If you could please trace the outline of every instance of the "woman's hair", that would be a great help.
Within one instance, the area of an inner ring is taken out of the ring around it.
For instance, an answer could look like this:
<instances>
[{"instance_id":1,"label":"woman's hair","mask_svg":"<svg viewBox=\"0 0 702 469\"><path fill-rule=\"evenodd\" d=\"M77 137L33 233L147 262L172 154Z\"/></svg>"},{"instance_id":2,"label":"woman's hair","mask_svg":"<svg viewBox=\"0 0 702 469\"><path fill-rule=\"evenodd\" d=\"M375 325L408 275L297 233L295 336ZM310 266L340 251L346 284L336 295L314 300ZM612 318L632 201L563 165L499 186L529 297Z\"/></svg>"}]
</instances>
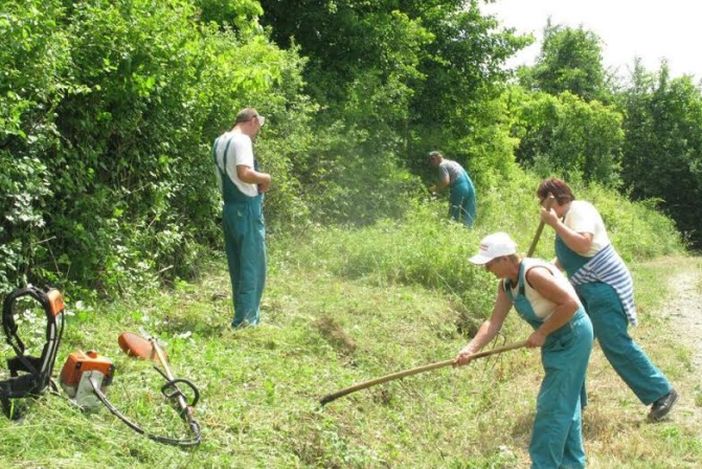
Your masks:
<instances>
[{"instance_id":1,"label":"woman's hair","mask_svg":"<svg viewBox=\"0 0 702 469\"><path fill-rule=\"evenodd\" d=\"M542 181L537 190L537 195L541 201L545 200L550 194L554 196L559 205L563 205L576 199L570 187L563 181L555 177L551 177Z\"/></svg>"}]
</instances>

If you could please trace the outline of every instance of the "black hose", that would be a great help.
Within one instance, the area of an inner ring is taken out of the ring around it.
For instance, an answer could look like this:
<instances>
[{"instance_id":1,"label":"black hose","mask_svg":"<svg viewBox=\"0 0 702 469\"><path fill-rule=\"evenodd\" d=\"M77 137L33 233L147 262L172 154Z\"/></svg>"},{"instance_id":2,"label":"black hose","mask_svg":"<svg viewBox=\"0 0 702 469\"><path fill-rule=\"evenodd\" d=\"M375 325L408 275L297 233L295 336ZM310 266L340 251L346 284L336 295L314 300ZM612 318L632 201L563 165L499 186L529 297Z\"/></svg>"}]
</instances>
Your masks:
<instances>
[{"instance_id":1,"label":"black hose","mask_svg":"<svg viewBox=\"0 0 702 469\"><path fill-rule=\"evenodd\" d=\"M91 375L89 380L94 391L99 400L103 403L111 413L121 420L128 426L136 432L158 442L171 445L188 447L197 446L201 441L201 431L199 423L193 418L188 419L189 426L194 436L188 439L175 439L163 436L155 435L147 432L142 428L131 421L112 405L101 390L99 384L97 384Z\"/></svg>"}]
</instances>

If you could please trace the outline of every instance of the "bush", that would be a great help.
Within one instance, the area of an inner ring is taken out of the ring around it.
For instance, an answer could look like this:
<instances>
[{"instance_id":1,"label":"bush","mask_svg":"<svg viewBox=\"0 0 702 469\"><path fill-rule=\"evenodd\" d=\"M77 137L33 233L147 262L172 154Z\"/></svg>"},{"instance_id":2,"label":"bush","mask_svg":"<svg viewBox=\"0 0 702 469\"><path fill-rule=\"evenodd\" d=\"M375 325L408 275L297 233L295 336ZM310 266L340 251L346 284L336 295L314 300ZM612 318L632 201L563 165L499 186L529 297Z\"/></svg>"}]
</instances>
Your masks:
<instances>
[{"instance_id":1,"label":"bush","mask_svg":"<svg viewBox=\"0 0 702 469\"><path fill-rule=\"evenodd\" d=\"M621 156L624 139L624 133L621 127L623 117L618 111L597 101L587 102L567 91L557 96L540 93L529 95L515 89L514 91L518 104L517 118L514 127L514 135L521 139L516 154L518 162L533 169L544 177L554 172L566 174L568 179L598 182L616 188L620 183Z\"/></svg>"},{"instance_id":2,"label":"bush","mask_svg":"<svg viewBox=\"0 0 702 469\"><path fill-rule=\"evenodd\" d=\"M243 1L237 27L248 21L253 26L240 35L217 24L199 22L193 3L185 0L151 1L147 0L91 1L67 5L62 1L4 2L0 31L10 44L0 52L0 66L4 77L0 84L0 168L2 221L0 225L3 259L0 263L0 289L7 291L18 283L47 278L56 282L71 281L105 292L125 291L153 285L158 272L163 279L194 274L203 247L220 246L219 200L209 148L216 135L230 126L239 107L265 104L272 122L286 122L284 129L275 132L260 153L265 166L275 172L276 184L268 199L276 218L293 218L305 213L296 195L297 187L290 169L292 153L306 144L307 123L314 108L300 92L303 61L294 50L283 51L271 44L256 25L256 5Z\"/></svg>"}]
</instances>

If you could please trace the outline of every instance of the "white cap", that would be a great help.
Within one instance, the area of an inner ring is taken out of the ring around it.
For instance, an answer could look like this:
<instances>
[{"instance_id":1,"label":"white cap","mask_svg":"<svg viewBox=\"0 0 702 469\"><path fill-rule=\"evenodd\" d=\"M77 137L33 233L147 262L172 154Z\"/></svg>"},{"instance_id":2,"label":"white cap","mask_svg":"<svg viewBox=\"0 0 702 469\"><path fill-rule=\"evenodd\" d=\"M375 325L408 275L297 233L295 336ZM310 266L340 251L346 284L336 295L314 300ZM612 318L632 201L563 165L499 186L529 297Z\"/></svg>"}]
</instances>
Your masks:
<instances>
[{"instance_id":1,"label":"white cap","mask_svg":"<svg viewBox=\"0 0 702 469\"><path fill-rule=\"evenodd\" d=\"M470 262L477 265L483 265L498 257L516 254L516 243L511 239L509 235L503 232L498 232L489 235L483 238L480 243L478 254L475 255L469 258Z\"/></svg>"}]
</instances>

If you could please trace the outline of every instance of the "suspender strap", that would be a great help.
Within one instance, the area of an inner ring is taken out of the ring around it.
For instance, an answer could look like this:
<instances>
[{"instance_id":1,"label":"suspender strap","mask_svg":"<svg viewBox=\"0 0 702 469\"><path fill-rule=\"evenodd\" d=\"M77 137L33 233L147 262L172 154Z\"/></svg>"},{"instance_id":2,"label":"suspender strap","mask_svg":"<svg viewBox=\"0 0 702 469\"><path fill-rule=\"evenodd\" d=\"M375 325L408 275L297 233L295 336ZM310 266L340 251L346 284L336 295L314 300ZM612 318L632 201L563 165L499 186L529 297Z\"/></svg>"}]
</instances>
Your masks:
<instances>
[{"instance_id":1,"label":"suspender strap","mask_svg":"<svg viewBox=\"0 0 702 469\"><path fill-rule=\"evenodd\" d=\"M216 149L219 141L219 137L214 142L212 151L214 162L217 167L221 173L222 177L227 176L226 169L227 167L228 151L231 141L231 139L228 140L225 146L223 157L223 167L220 167L217 158Z\"/></svg>"}]
</instances>

